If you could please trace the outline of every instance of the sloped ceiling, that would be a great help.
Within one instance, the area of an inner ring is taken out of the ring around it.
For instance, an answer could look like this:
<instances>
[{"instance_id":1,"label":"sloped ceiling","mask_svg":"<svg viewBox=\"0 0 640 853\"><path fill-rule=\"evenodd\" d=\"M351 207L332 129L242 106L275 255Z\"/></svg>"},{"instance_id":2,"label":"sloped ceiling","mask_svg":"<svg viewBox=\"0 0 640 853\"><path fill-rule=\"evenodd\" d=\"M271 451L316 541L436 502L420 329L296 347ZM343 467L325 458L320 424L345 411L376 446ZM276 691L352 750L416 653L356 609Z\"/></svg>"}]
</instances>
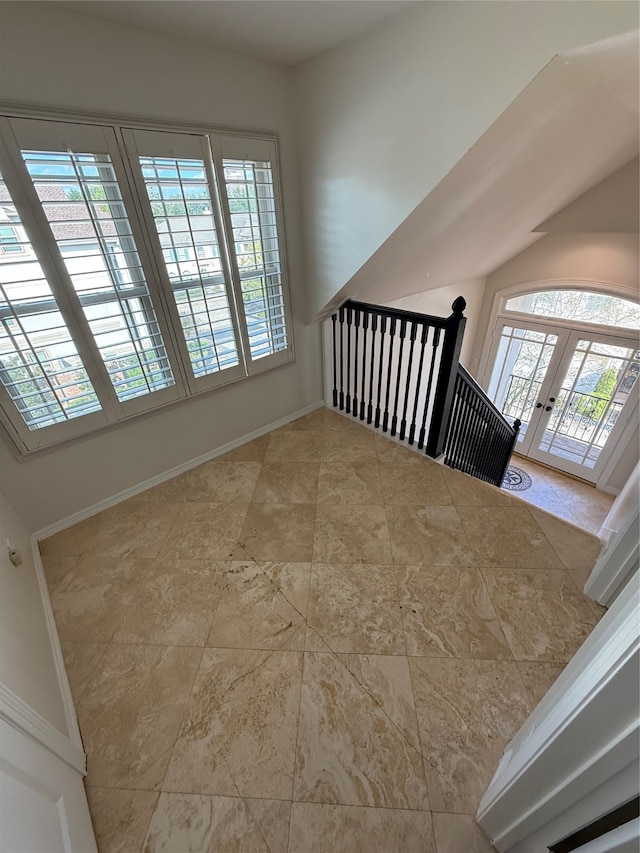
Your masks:
<instances>
[{"instance_id":1,"label":"sloped ceiling","mask_svg":"<svg viewBox=\"0 0 640 853\"><path fill-rule=\"evenodd\" d=\"M638 233L640 224L640 182L639 159L636 158L557 213L540 224L534 231L546 233Z\"/></svg>"},{"instance_id":2,"label":"sloped ceiling","mask_svg":"<svg viewBox=\"0 0 640 853\"><path fill-rule=\"evenodd\" d=\"M550 228L553 216L639 156L639 84L638 31L556 56L444 178L346 284L321 314L323 316L347 298L380 303L488 274L543 236L541 222ZM623 178L634 174L631 163Z\"/></svg>"}]
</instances>

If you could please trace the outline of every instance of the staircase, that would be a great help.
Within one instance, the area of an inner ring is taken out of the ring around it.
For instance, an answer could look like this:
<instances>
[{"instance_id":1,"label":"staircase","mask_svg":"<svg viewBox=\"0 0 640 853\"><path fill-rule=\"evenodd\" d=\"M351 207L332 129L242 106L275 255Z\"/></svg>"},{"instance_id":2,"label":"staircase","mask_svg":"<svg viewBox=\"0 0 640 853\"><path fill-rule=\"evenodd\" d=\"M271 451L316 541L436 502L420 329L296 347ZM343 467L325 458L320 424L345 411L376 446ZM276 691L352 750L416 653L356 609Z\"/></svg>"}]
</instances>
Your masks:
<instances>
[{"instance_id":1,"label":"staircase","mask_svg":"<svg viewBox=\"0 0 640 853\"><path fill-rule=\"evenodd\" d=\"M463 313L467 303L461 296L452 303L452 314L445 318L394 309L348 300L331 316L332 332L333 407L420 450L432 458L444 457L445 464L497 486L501 486L517 437L521 422L509 423L459 361L466 320Z\"/></svg>"}]
</instances>

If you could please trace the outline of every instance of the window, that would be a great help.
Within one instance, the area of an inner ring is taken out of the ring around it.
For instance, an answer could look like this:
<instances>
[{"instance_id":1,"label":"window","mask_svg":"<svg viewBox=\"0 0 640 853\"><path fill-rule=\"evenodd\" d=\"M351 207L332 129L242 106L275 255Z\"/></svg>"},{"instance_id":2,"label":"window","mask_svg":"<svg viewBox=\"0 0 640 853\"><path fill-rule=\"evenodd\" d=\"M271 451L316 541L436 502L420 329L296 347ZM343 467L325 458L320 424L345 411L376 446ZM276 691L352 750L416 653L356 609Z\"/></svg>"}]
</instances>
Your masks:
<instances>
[{"instance_id":1,"label":"window","mask_svg":"<svg viewBox=\"0 0 640 853\"><path fill-rule=\"evenodd\" d=\"M637 330L640 329L640 305L625 299L607 294L583 290L554 290L530 293L510 298L505 303L506 310L562 319L613 326Z\"/></svg>"},{"instance_id":2,"label":"window","mask_svg":"<svg viewBox=\"0 0 640 853\"><path fill-rule=\"evenodd\" d=\"M23 253L25 250L23 244L18 235L16 228L9 226L0 226L0 251L4 254L8 254Z\"/></svg>"},{"instance_id":3,"label":"window","mask_svg":"<svg viewBox=\"0 0 640 853\"><path fill-rule=\"evenodd\" d=\"M23 453L291 361L292 355L283 269L274 141L262 138L20 118L0 118L0 314L0 404L3 423Z\"/></svg>"}]
</instances>

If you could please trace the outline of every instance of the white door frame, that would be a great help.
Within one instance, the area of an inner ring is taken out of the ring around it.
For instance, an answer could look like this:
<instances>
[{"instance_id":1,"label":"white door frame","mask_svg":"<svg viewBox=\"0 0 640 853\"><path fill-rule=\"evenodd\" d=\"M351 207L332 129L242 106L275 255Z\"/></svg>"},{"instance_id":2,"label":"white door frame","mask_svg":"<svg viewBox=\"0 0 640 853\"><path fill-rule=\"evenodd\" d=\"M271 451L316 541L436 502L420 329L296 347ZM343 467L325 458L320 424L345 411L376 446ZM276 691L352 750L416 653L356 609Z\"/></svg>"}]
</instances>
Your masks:
<instances>
[{"instance_id":1,"label":"white door frame","mask_svg":"<svg viewBox=\"0 0 640 853\"><path fill-rule=\"evenodd\" d=\"M640 790L640 772L638 703L640 647L640 587L637 573L617 598L552 687L509 744L481 801L477 815L478 823L500 853L537 853L637 796Z\"/></svg>"},{"instance_id":2,"label":"white door frame","mask_svg":"<svg viewBox=\"0 0 640 853\"><path fill-rule=\"evenodd\" d=\"M571 329L562 352L558 353L557 364L552 360L547 371L548 380L546 392L548 397L539 396L539 400L542 404L541 415L532 433L527 455L532 459L595 483L607 465L613 448L619 439L626 424L638 404L640 380L635 383L605 444L610 447L606 453L603 448L593 468L589 469L582 465L565 460L562 465L552 463L557 460L555 455L540 449L540 444L553 413L553 408L548 410L548 405L554 397L553 407L558 396L565 377L580 340L585 340L635 349L639 346L638 341L630 337L586 331L579 329ZM559 339L556 351L561 347ZM556 369L551 377L552 368Z\"/></svg>"},{"instance_id":3,"label":"white door frame","mask_svg":"<svg viewBox=\"0 0 640 853\"><path fill-rule=\"evenodd\" d=\"M501 292L494 300L491 325L483 349L481 360L480 383L484 389L488 390L500 339L499 330L503 325L534 330L558 335L558 340L539 394L539 402L548 398L548 389L559 370L560 357L567 356L568 340L572 332L581 333L586 337L605 338L613 344L613 339L621 341L621 345L636 343L633 330L621 329L593 324L581 324L574 321L562 320L517 312L509 312L504 309L505 302L515 295L546 289L567 289L568 285L556 283L554 288L549 283L539 282L537 287L521 285ZM635 419L639 407L640 379L633 391L635 402L629 399L624 418L619 418L612 432L614 441L609 442L611 449L604 459L597 461L594 477L585 476L589 469L576 470L581 466L575 466L575 470L568 472L594 483L597 488L617 493L616 489L607 489L609 478L633 434ZM528 430L524 440L516 445L515 451L529 456L529 447L533 446L534 432L538 431L539 423L534 423L534 430ZM547 454L542 461L549 466L552 461ZM627 298L630 294L612 294ZM584 290L596 289L587 287L585 282Z\"/></svg>"}]
</instances>

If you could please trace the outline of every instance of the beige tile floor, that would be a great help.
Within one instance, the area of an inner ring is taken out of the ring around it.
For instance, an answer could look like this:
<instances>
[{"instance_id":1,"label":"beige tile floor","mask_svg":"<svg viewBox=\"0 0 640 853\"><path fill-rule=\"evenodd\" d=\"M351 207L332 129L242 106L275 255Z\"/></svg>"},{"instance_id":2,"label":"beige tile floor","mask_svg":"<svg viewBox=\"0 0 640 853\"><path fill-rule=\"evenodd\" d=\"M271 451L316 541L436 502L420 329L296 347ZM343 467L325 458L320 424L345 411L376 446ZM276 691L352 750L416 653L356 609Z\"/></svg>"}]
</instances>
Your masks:
<instances>
[{"instance_id":1,"label":"beige tile floor","mask_svg":"<svg viewBox=\"0 0 640 853\"><path fill-rule=\"evenodd\" d=\"M616 497L595 488L589 484L566 475L561 472L536 463L524 457L515 454L512 458L512 463L529 474L532 480L532 486L525 491L512 493L527 503L533 505L569 522L586 531L597 534Z\"/></svg>"},{"instance_id":2,"label":"beige tile floor","mask_svg":"<svg viewBox=\"0 0 640 853\"><path fill-rule=\"evenodd\" d=\"M255 851L275 853L412 853L486 853L492 849L472 819L503 749L599 619L602 610L582 596L581 585L600 548L597 539L507 494L413 453L324 408L41 542L41 551L88 759L87 791L100 853Z\"/></svg>"}]
</instances>

